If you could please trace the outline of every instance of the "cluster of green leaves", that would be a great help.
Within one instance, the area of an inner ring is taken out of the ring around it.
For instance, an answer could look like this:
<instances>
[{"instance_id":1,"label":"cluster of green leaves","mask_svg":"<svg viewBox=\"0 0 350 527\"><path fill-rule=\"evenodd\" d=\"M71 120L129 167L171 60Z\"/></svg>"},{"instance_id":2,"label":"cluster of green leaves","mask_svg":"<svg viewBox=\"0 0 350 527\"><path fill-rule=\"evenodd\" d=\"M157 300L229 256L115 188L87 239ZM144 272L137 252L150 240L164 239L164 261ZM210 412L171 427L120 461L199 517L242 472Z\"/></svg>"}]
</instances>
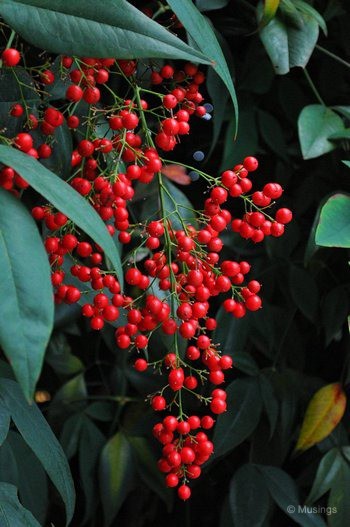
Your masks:
<instances>
[{"instance_id":1,"label":"cluster of green leaves","mask_svg":"<svg viewBox=\"0 0 350 527\"><path fill-rule=\"evenodd\" d=\"M285 186L285 204L293 209L296 218L282 240L268 240L261 246L254 247L230 233L226 236L227 256L251 261L257 278L263 283L264 310L237 321L219 309L216 338L236 362L228 387L229 411L219 417L214 434L215 454L195 488L192 505L185 510L178 502L175 507L156 467L157 455L149 435L154 419L143 398L160 386L158 375L135 373L124 354L116 354L112 328L108 327L99 335L92 335L81 320L78 309L61 305L54 315L48 263L36 226L22 203L1 190L0 199L0 257L0 344L14 372L1 363L0 400L0 519L4 524L38 526L52 519L56 525L72 520L75 492L66 458L70 461L78 497L73 525L101 526L101 512L106 526L177 524L189 521L209 527L220 520L221 527L282 525L325 526L325 519L314 511L299 512L298 504L335 506L338 513L327 516L328 526L343 527L349 524L349 420L347 414L330 438L296 458L293 453L307 403L314 392L324 384L341 381L346 388L349 381L347 316L349 309L347 251L349 244L349 173L342 161L346 156L350 122L347 67L331 55L345 56L350 25L348 8L337 1L270 0L263 3L220 0L172 0L167 2L186 29L189 45L124 0L109 2L105 10L90 0L75 2L40 0L1 0L0 15L27 42L48 52L102 57L141 58L192 60L208 66L208 90L214 106L212 137L204 126L196 137L202 149L213 153L205 168L214 171L232 166L247 155L257 155L261 161L257 187L274 178ZM96 213L65 183L72 147L69 130L62 128L57 139L55 156L43 165L9 147L0 146L0 162L12 165L30 184L32 188L74 220L79 227L101 245L122 280L119 247L110 240ZM18 80L9 72L1 73L0 96L0 123L7 125L10 105L24 97L33 109L41 102L26 71L20 71L22 93L18 93ZM156 213L152 185L138 196L144 218ZM187 196L170 182L167 187L185 213L189 199L195 202L199 193L191 187ZM38 389L52 398L41 406L59 442L35 404L29 404L41 371ZM152 344L161 357L168 343L154 335ZM48 92L52 105L63 96L65 85ZM9 137L20 131L20 119L16 128L8 128ZM192 154L193 146L183 146L184 154ZM61 498L66 506L66 520L61 512ZM239 100L239 121L233 80ZM45 471L55 488L49 487Z\"/></svg>"}]
</instances>

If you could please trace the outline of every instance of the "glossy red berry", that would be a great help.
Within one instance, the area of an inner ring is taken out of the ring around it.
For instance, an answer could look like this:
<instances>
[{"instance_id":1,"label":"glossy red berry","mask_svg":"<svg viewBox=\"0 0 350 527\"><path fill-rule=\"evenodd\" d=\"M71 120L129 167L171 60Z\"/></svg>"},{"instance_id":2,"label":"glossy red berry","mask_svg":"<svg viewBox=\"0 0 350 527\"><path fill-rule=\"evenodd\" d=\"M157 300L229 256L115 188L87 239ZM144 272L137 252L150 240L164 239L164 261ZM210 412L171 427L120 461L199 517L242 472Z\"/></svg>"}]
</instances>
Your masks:
<instances>
[{"instance_id":1,"label":"glossy red berry","mask_svg":"<svg viewBox=\"0 0 350 527\"><path fill-rule=\"evenodd\" d=\"M3 51L1 55L1 58L4 64L5 65L9 67L13 67L17 65L20 62L21 58L19 51L13 48L8 48Z\"/></svg>"}]
</instances>

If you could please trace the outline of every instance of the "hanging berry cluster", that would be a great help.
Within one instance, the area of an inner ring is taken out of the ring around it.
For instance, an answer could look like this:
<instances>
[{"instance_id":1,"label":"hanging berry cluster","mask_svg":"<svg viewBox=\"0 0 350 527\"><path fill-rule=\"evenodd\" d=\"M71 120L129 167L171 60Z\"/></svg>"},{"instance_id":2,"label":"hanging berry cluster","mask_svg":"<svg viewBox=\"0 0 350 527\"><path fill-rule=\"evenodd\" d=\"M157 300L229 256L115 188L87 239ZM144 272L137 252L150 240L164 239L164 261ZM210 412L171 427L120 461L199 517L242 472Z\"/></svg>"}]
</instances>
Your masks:
<instances>
[{"instance_id":1,"label":"hanging berry cluster","mask_svg":"<svg viewBox=\"0 0 350 527\"><path fill-rule=\"evenodd\" d=\"M62 81L68 82L64 99L59 104L34 110L24 100L16 102L9 111L12 119L24 118L22 131L12 138L2 137L3 141L38 159L49 159L55 150L57 129L65 124L71 129L75 143L71 161L71 176L67 182L92 205L105 223L111 236L117 236L126 253L131 248L125 262L125 289L121 290L117 275L107 267L102 248L95 242L87 238L69 218L49 204L33 207L32 216L43 224L44 242L51 266L55 299L56 303L79 304L92 329L100 331L107 322L115 325L115 343L117 348L128 351L137 372L152 370L163 373L164 387L149 397L150 406L161 416L152 433L163 447L158 465L168 487L178 487L178 496L185 501L191 496L189 481L200 476L202 467L215 448L208 435L214 424L214 418L227 409L226 393L222 388L226 371L232 367L232 356L223 354L211 336L217 324L210 314L211 299L220 295L224 309L238 319L261 307L260 282L250 278L250 264L245 261L224 260L220 255L224 244L219 234L228 229L256 243L268 236L279 237L293 217L291 211L280 207L272 217L267 211L282 194L282 187L273 181L253 193L251 175L259 167L255 157L246 157L242 163L215 177L197 170L209 187L202 211L192 211L197 220L191 224L184 219L176 206L173 211L167 210L167 199L176 201L164 183L164 152L173 151L182 138L190 133L192 119L206 117L207 109L200 91L206 76L196 65L188 63L178 70L168 63L160 68L150 66L140 74L136 60L61 57L58 74L48 64L36 69L37 83L43 89ZM138 189L152 182L157 185L159 210L156 216L144 222L131 217L130 206ZM29 184L10 167L4 166L0 172L0 185L18 196ZM155 330L171 337L171 345L166 355L155 360L149 341ZM17 49L9 48L2 53L3 66L14 69L22 58ZM184 403L186 393L204 404L197 416L189 414ZM234 197L243 200L245 213L241 218L233 217ZM112 77L120 79L126 87L127 96L121 96L109 81ZM92 291L94 299L89 303L83 297ZM186 341L185 354L181 353L179 342ZM44 139L39 143L35 134L38 129ZM204 397L203 387L207 382L211 387ZM104 105L102 94L110 102Z\"/></svg>"}]
</instances>

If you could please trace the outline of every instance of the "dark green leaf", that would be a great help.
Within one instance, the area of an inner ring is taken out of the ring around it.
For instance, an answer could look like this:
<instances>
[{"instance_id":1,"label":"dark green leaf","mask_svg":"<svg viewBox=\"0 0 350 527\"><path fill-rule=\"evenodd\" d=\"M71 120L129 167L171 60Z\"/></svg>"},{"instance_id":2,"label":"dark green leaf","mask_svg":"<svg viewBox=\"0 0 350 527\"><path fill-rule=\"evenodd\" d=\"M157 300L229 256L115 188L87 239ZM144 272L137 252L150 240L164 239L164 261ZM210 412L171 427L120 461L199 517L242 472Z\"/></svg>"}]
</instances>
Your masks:
<instances>
[{"instance_id":1,"label":"dark green leaf","mask_svg":"<svg viewBox=\"0 0 350 527\"><path fill-rule=\"evenodd\" d=\"M40 374L45 351L53 325L53 295L50 274L50 266L38 231L34 221L21 202L5 190L0 189L0 209L4 212L0 217L0 267L1 271L0 292L0 343L27 398L31 398L38 378Z\"/></svg>"},{"instance_id":2,"label":"dark green leaf","mask_svg":"<svg viewBox=\"0 0 350 527\"><path fill-rule=\"evenodd\" d=\"M309 495L306 500L306 504L311 504L318 500L322 496L329 491L338 475L342 462L342 458L338 449L339 448L333 448L325 454L320 463Z\"/></svg>"},{"instance_id":3,"label":"dark green leaf","mask_svg":"<svg viewBox=\"0 0 350 527\"><path fill-rule=\"evenodd\" d=\"M248 335L249 326L247 318L242 319L238 319L232 316L232 314L228 313L221 307L218 312L217 317L217 326L214 333L214 340L220 344L221 348L225 354L228 354L235 359L236 353L245 354L245 345ZM253 370L254 368L254 360L251 359Z\"/></svg>"},{"instance_id":4,"label":"dark green leaf","mask_svg":"<svg viewBox=\"0 0 350 527\"><path fill-rule=\"evenodd\" d=\"M112 421L114 414L113 407L110 402L102 402L99 401L91 403L86 409L84 413L93 419L100 421Z\"/></svg>"},{"instance_id":5,"label":"dark green leaf","mask_svg":"<svg viewBox=\"0 0 350 527\"><path fill-rule=\"evenodd\" d=\"M344 124L342 120L337 114L327 107L318 104L315 104L304 107L298 119L298 129L299 137L302 153L304 159L309 159L318 157L335 149L336 145L327 139L334 133L344 130Z\"/></svg>"},{"instance_id":6,"label":"dark green leaf","mask_svg":"<svg viewBox=\"0 0 350 527\"><path fill-rule=\"evenodd\" d=\"M233 363L235 368L249 375L257 375L259 372L259 368L253 357L246 352L235 351L237 352L233 352L233 357L234 361Z\"/></svg>"},{"instance_id":7,"label":"dark green leaf","mask_svg":"<svg viewBox=\"0 0 350 527\"><path fill-rule=\"evenodd\" d=\"M343 527L350 524L350 471L349 462L342 458L342 462L332 485L328 503L328 507L330 507L331 513L328 517L329 519L329 527Z\"/></svg>"},{"instance_id":8,"label":"dark green leaf","mask_svg":"<svg viewBox=\"0 0 350 527\"><path fill-rule=\"evenodd\" d=\"M328 139L332 141L342 140L345 139L349 139L350 137L350 129L348 128L344 129L339 132L334 133L329 136Z\"/></svg>"},{"instance_id":9,"label":"dark green leaf","mask_svg":"<svg viewBox=\"0 0 350 527\"><path fill-rule=\"evenodd\" d=\"M227 389L227 398L228 410L223 414L218 417L213 440L215 447L214 457L221 456L230 451L247 438L255 429L259 421L262 408L261 396L257 379L250 376L250 378L237 379L230 384Z\"/></svg>"},{"instance_id":10,"label":"dark green leaf","mask_svg":"<svg viewBox=\"0 0 350 527\"><path fill-rule=\"evenodd\" d=\"M296 485L290 476L285 472L279 468L270 466L264 466L260 465L259 468L264 478L272 498L281 509L285 513L289 515L293 521L304 527L326 527L324 520L317 514L308 511L302 512L300 504Z\"/></svg>"},{"instance_id":11,"label":"dark green leaf","mask_svg":"<svg viewBox=\"0 0 350 527\"><path fill-rule=\"evenodd\" d=\"M278 120L271 114L267 112L260 110L258 113L258 118L260 133L263 139L270 149L287 162L288 162L287 148L284 136L283 130Z\"/></svg>"},{"instance_id":12,"label":"dark green leaf","mask_svg":"<svg viewBox=\"0 0 350 527\"><path fill-rule=\"evenodd\" d=\"M65 179L69 178L71 171L71 159L73 147L72 142L72 135L66 123L63 124L55 130L52 146L53 150L51 156L47 159L39 160L46 168Z\"/></svg>"},{"instance_id":13,"label":"dark green leaf","mask_svg":"<svg viewBox=\"0 0 350 527\"><path fill-rule=\"evenodd\" d=\"M270 426L270 438L273 435L276 427L279 410L279 407L277 399L275 395L274 390L269 378L262 373L259 377L261 394L266 414L269 420Z\"/></svg>"},{"instance_id":14,"label":"dark green leaf","mask_svg":"<svg viewBox=\"0 0 350 527\"><path fill-rule=\"evenodd\" d=\"M303 0L293 0L293 4L295 5L297 9L315 19L315 20L326 36L327 36L327 28L326 23L324 19L319 12L308 3Z\"/></svg>"},{"instance_id":15,"label":"dark green leaf","mask_svg":"<svg viewBox=\"0 0 350 527\"><path fill-rule=\"evenodd\" d=\"M0 7L0 13L8 24L26 40L37 47L56 53L93 57L99 57L138 58L176 58L198 62L209 63L206 57L200 52L191 48L171 33L124 0L111 0L108 4L108 9L101 9L99 4L92 0L81 0L77 3L64 0L56 0L54 5L50 0L2 0Z\"/></svg>"},{"instance_id":16,"label":"dark green leaf","mask_svg":"<svg viewBox=\"0 0 350 527\"><path fill-rule=\"evenodd\" d=\"M32 78L24 68L17 66L16 69L5 69L3 67L0 71L0 118L1 126L7 137L12 138L25 127L27 117L25 113L20 117L15 117L10 115L10 111L15 102L23 104L24 99L31 113L37 114L37 107L40 103L40 98L35 89L34 83Z\"/></svg>"},{"instance_id":17,"label":"dark green leaf","mask_svg":"<svg viewBox=\"0 0 350 527\"><path fill-rule=\"evenodd\" d=\"M198 46L205 54L211 60L211 64L226 86L230 94L234 107L236 119L236 133L238 122L238 105L235 91L229 69L219 43L211 26L207 19L200 13L191 0L168 0L168 3L186 29Z\"/></svg>"},{"instance_id":18,"label":"dark green leaf","mask_svg":"<svg viewBox=\"0 0 350 527\"><path fill-rule=\"evenodd\" d=\"M62 375L73 375L82 371L83 365L80 359L72 354L70 346L66 337L63 332L54 333L50 340L45 358L46 362L54 369L57 374Z\"/></svg>"},{"instance_id":19,"label":"dark green leaf","mask_svg":"<svg viewBox=\"0 0 350 527\"><path fill-rule=\"evenodd\" d=\"M311 274L304 269L296 266L290 266L289 283L291 295L296 305L306 317L313 321L317 314L319 303L319 295L317 286L315 281Z\"/></svg>"},{"instance_id":20,"label":"dark green leaf","mask_svg":"<svg viewBox=\"0 0 350 527\"><path fill-rule=\"evenodd\" d=\"M226 6L229 2L229 0L196 0L196 3L197 7L200 11L204 11L215 10L220 9Z\"/></svg>"},{"instance_id":21,"label":"dark green leaf","mask_svg":"<svg viewBox=\"0 0 350 527\"><path fill-rule=\"evenodd\" d=\"M75 190L52 173L31 157L13 148L5 146L0 146L0 161L5 164L12 167L38 192L48 200L82 229L95 241L104 249L106 256L110 259L113 266L118 275L119 281L123 287L123 275L120 258L119 254L111 238L105 225L95 210L88 203L83 197L78 194Z\"/></svg>"},{"instance_id":22,"label":"dark green leaf","mask_svg":"<svg viewBox=\"0 0 350 527\"><path fill-rule=\"evenodd\" d=\"M66 506L67 526L73 516L75 500L75 495L73 483L69 467L61 447L48 424L35 404L29 405L24 398L18 384L10 380L4 379L0 379L0 396L11 413L11 417L24 440L32 450L41 462L47 473L60 494Z\"/></svg>"},{"instance_id":23,"label":"dark green leaf","mask_svg":"<svg viewBox=\"0 0 350 527\"><path fill-rule=\"evenodd\" d=\"M168 489L164 486L164 479L158 469L157 464L157 459L154 452L151 447L148 439L142 437L128 436L128 440L136 456L138 463L137 467L141 477L145 481L146 485L150 488L166 503L169 509L172 502L172 496Z\"/></svg>"},{"instance_id":24,"label":"dark green leaf","mask_svg":"<svg viewBox=\"0 0 350 527\"><path fill-rule=\"evenodd\" d=\"M40 527L40 524L35 519L31 513L22 506L18 499L16 487L10 484L2 482L0 485L0 525L7 526Z\"/></svg>"},{"instance_id":25,"label":"dark green leaf","mask_svg":"<svg viewBox=\"0 0 350 527\"><path fill-rule=\"evenodd\" d=\"M0 406L0 446L2 445L6 438L9 430L11 416L9 411L6 406Z\"/></svg>"},{"instance_id":26,"label":"dark green leaf","mask_svg":"<svg viewBox=\"0 0 350 527\"><path fill-rule=\"evenodd\" d=\"M335 110L339 113L345 117L349 120L350 120L350 106L347 106L338 105L330 107Z\"/></svg>"},{"instance_id":27,"label":"dark green leaf","mask_svg":"<svg viewBox=\"0 0 350 527\"><path fill-rule=\"evenodd\" d=\"M121 432L117 432L106 444L102 451L99 468L99 482L106 527L110 525L117 514L130 489L134 474L131 446L125 436Z\"/></svg>"},{"instance_id":28,"label":"dark green leaf","mask_svg":"<svg viewBox=\"0 0 350 527\"><path fill-rule=\"evenodd\" d=\"M324 205L321 210L319 222L316 231L315 240L317 245L329 247L350 247L350 196L345 194L338 193L331 196Z\"/></svg>"},{"instance_id":29,"label":"dark green leaf","mask_svg":"<svg viewBox=\"0 0 350 527\"><path fill-rule=\"evenodd\" d=\"M207 88L214 108L213 113L213 137L209 154L210 155L214 148L218 140L223 123L227 115L226 109L228 100L228 93L221 79L216 74L213 69L209 69L207 77Z\"/></svg>"},{"instance_id":30,"label":"dark green leaf","mask_svg":"<svg viewBox=\"0 0 350 527\"><path fill-rule=\"evenodd\" d=\"M300 27L290 26L284 23L278 16L272 19L270 23L260 30L260 37L268 54L277 74L285 74L289 72L290 68L298 66L304 68L307 64L317 41L319 32L318 24L314 18L307 14L303 13L299 13L299 17L301 21Z\"/></svg>"},{"instance_id":31,"label":"dark green leaf","mask_svg":"<svg viewBox=\"0 0 350 527\"><path fill-rule=\"evenodd\" d=\"M97 486L97 468L98 458L102 448L105 443L105 437L94 423L88 418L84 417L80 434L79 449L79 464L80 474L85 500L85 515L82 523L85 523L92 515L97 506L97 503L95 497L98 491Z\"/></svg>"},{"instance_id":32,"label":"dark green leaf","mask_svg":"<svg viewBox=\"0 0 350 527\"><path fill-rule=\"evenodd\" d=\"M76 401L84 400L87 396L87 392L86 385L83 373L80 373L65 383L60 388L56 393L54 398L53 403L57 403L59 402L67 405Z\"/></svg>"},{"instance_id":33,"label":"dark green leaf","mask_svg":"<svg viewBox=\"0 0 350 527\"><path fill-rule=\"evenodd\" d=\"M12 484L16 486L18 485L19 475L18 466L15 453L11 445L10 440L11 432L10 432L7 439L3 444L0 449L0 481L5 481Z\"/></svg>"},{"instance_id":34,"label":"dark green leaf","mask_svg":"<svg viewBox=\"0 0 350 527\"><path fill-rule=\"evenodd\" d=\"M268 513L270 501L265 482L258 469L253 464L245 464L236 471L230 483L229 497L232 516L234 525L241 527L261 527Z\"/></svg>"},{"instance_id":35,"label":"dark green leaf","mask_svg":"<svg viewBox=\"0 0 350 527\"><path fill-rule=\"evenodd\" d=\"M226 130L223 159L220 170L225 170L229 167L241 162L248 155L252 155L257 151L258 145L258 139L257 126L255 116L255 108L252 101L248 100L244 105L240 103L240 117L239 121L237 139L234 141L235 130L236 124L235 117L233 116Z\"/></svg>"},{"instance_id":36,"label":"dark green leaf","mask_svg":"<svg viewBox=\"0 0 350 527\"><path fill-rule=\"evenodd\" d=\"M69 417L64 422L60 436L60 442L67 458L69 460L76 454L78 447L79 439L82 426L83 422L83 413L75 413Z\"/></svg>"},{"instance_id":37,"label":"dark green leaf","mask_svg":"<svg viewBox=\"0 0 350 527\"><path fill-rule=\"evenodd\" d=\"M196 215L190 202L184 193L172 183L165 178L163 179L163 198L166 217L170 220L174 229L183 229L184 224L196 224ZM159 218L161 207L158 185L154 182L149 188L150 193L142 206L141 213L141 218L148 221L152 219Z\"/></svg>"},{"instance_id":38,"label":"dark green leaf","mask_svg":"<svg viewBox=\"0 0 350 527\"><path fill-rule=\"evenodd\" d=\"M326 338L326 346L330 343L339 331L346 320L349 312L349 303L348 296L343 285L334 288L329 291L323 300L321 307L322 317Z\"/></svg>"},{"instance_id":39,"label":"dark green leaf","mask_svg":"<svg viewBox=\"0 0 350 527\"><path fill-rule=\"evenodd\" d=\"M48 483L46 474L40 462L18 433L11 430L8 439L10 444L18 465L18 475L16 485L18 488L20 500L24 507L31 511L35 517L41 524L45 524L45 520L48 506Z\"/></svg>"},{"instance_id":40,"label":"dark green leaf","mask_svg":"<svg viewBox=\"0 0 350 527\"><path fill-rule=\"evenodd\" d=\"M275 17L269 24L260 30L260 36L266 51L270 58L276 73L282 75L288 73L290 68L289 61L289 54L288 35L286 26L279 18Z\"/></svg>"}]
</instances>

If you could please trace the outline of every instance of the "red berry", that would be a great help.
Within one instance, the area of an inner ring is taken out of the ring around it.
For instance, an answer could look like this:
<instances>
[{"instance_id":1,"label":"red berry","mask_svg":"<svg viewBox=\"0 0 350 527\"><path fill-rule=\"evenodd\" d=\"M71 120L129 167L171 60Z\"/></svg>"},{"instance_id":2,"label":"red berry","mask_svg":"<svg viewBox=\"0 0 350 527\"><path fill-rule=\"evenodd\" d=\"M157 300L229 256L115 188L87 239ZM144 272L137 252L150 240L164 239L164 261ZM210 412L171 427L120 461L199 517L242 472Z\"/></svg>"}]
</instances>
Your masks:
<instances>
[{"instance_id":1,"label":"red berry","mask_svg":"<svg viewBox=\"0 0 350 527\"><path fill-rule=\"evenodd\" d=\"M210 407L213 413L216 414L220 414L226 411L227 406L225 401L222 399L217 398L213 398L212 402L210 403Z\"/></svg>"},{"instance_id":2,"label":"red berry","mask_svg":"<svg viewBox=\"0 0 350 527\"><path fill-rule=\"evenodd\" d=\"M289 209L285 208L282 208L277 210L275 218L278 223L285 224L289 223L292 219L293 216L291 211Z\"/></svg>"},{"instance_id":3,"label":"red berry","mask_svg":"<svg viewBox=\"0 0 350 527\"><path fill-rule=\"evenodd\" d=\"M160 411L164 410L166 406L166 402L165 398L159 395L157 395L152 398L152 403L151 401L152 408L156 411Z\"/></svg>"},{"instance_id":4,"label":"red berry","mask_svg":"<svg viewBox=\"0 0 350 527\"><path fill-rule=\"evenodd\" d=\"M166 482L166 486L171 488L177 486L179 482L179 479L177 475L176 474L170 473L171 474L167 474L165 481Z\"/></svg>"},{"instance_id":5,"label":"red berry","mask_svg":"<svg viewBox=\"0 0 350 527\"><path fill-rule=\"evenodd\" d=\"M66 97L69 101L76 102L77 102L82 99L83 95L83 89L78 86L74 84L68 87L66 91Z\"/></svg>"},{"instance_id":6,"label":"red berry","mask_svg":"<svg viewBox=\"0 0 350 527\"><path fill-rule=\"evenodd\" d=\"M13 48L8 48L3 51L1 55L1 58L4 64L5 65L9 67L13 67L17 65L21 59L21 55L20 55L19 51Z\"/></svg>"},{"instance_id":7,"label":"red berry","mask_svg":"<svg viewBox=\"0 0 350 527\"><path fill-rule=\"evenodd\" d=\"M137 371L141 372L146 370L148 366L147 361L144 359L143 359L140 358L135 361L134 366Z\"/></svg>"},{"instance_id":8,"label":"red berry","mask_svg":"<svg viewBox=\"0 0 350 527\"><path fill-rule=\"evenodd\" d=\"M256 158L251 156L244 158L243 164L244 168L249 172L254 171L258 168L258 162Z\"/></svg>"}]
</instances>

